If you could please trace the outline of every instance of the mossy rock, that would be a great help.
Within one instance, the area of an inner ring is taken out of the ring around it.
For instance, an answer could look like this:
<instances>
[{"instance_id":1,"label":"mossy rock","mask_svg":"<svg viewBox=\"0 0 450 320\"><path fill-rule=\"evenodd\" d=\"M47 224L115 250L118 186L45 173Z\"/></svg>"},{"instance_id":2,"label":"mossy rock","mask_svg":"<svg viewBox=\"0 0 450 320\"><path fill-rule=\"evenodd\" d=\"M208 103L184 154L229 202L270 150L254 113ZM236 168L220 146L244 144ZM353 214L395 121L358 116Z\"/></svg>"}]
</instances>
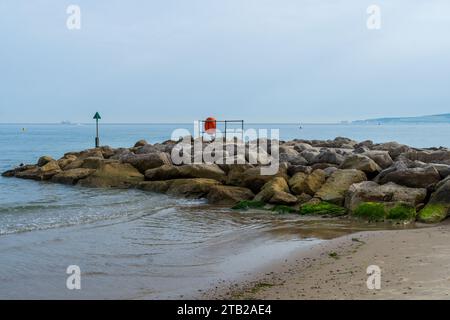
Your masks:
<instances>
[{"instance_id":1,"label":"mossy rock","mask_svg":"<svg viewBox=\"0 0 450 320\"><path fill-rule=\"evenodd\" d=\"M321 203L313 204L308 204L308 203L301 206L299 212L302 215L331 215L335 216L344 215L346 214L346 209L337 205L326 202L319 202Z\"/></svg>"},{"instance_id":2,"label":"mossy rock","mask_svg":"<svg viewBox=\"0 0 450 320\"><path fill-rule=\"evenodd\" d=\"M295 208L284 205L276 205L270 210L276 212L280 214L292 213L296 212L296 209L293 209Z\"/></svg>"},{"instance_id":3,"label":"mossy rock","mask_svg":"<svg viewBox=\"0 0 450 320\"><path fill-rule=\"evenodd\" d=\"M384 204L375 202L364 202L360 204L359 204L353 212L353 215L360 218L366 219L370 221L382 221L384 220L386 216L386 212Z\"/></svg>"},{"instance_id":4,"label":"mossy rock","mask_svg":"<svg viewBox=\"0 0 450 320\"><path fill-rule=\"evenodd\" d=\"M425 223L437 223L445 219L447 215L448 210L447 206L440 204L427 204L418 214L418 220Z\"/></svg>"},{"instance_id":5,"label":"mossy rock","mask_svg":"<svg viewBox=\"0 0 450 320\"><path fill-rule=\"evenodd\" d=\"M261 201L247 200L244 200L240 201L231 208L234 210L241 210L256 209L260 209L264 207L265 205L265 203Z\"/></svg>"},{"instance_id":6,"label":"mossy rock","mask_svg":"<svg viewBox=\"0 0 450 320\"><path fill-rule=\"evenodd\" d=\"M416 211L414 207L410 205L403 203L399 203L388 211L386 218L392 220L415 220L416 215Z\"/></svg>"}]
</instances>

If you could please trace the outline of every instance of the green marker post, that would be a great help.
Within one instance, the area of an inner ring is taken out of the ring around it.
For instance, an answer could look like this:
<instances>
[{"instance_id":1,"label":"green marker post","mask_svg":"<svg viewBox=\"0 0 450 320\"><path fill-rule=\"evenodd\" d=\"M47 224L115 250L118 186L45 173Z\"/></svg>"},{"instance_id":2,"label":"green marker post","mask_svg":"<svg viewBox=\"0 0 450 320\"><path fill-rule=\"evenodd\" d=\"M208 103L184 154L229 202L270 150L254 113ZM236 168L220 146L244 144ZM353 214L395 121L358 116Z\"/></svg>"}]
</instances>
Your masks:
<instances>
[{"instance_id":1,"label":"green marker post","mask_svg":"<svg viewBox=\"0 0 450 320\"><path fill-rule=\"evenodd\" d=\"M100 113L96 112L93 118L94 119L96 120L96 134L95 143L95 147L98 148L100 144L99 141L99 130L98 123L99 119L101 119Z\"/></svg>"}]
</instances>

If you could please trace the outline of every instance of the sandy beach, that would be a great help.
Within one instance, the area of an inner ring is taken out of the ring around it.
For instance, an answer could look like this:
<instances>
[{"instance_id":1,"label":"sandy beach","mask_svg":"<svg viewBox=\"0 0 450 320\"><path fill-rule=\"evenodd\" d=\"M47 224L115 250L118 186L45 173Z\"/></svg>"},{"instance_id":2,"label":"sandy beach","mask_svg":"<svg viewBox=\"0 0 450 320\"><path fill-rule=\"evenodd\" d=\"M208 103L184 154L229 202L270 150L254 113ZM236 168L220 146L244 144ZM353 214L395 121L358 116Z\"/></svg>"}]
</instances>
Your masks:
<instances>
[{"instance_id":1,"label":"sandy beach","mask_svg":"<svg viewBox=\"0 0 450 320\"><path fill-rule=\"evenodd\" d=\"M450 223L446 222L440 225L417 229L362 232L341 237L316 245L266 269L253 279L208 292L207 297L213 299L229 298L234 299L448 299L450 291ZM368 277L365 269L370 265L378 265L381 269L381 289L368 290L366 282Z\"/></svg>"}]
</instances>

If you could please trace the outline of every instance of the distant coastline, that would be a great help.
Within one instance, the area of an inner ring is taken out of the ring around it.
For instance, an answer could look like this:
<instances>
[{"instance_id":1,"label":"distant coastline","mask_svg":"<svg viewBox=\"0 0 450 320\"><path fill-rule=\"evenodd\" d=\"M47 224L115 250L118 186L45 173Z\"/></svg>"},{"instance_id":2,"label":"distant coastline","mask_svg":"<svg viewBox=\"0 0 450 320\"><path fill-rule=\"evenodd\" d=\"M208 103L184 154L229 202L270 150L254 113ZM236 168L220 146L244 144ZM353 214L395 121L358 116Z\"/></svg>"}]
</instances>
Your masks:
<instances>
[{"instance_id":1,"label":"distant coastline","mask_svg":"<svg viewBox=\"0 0 450 320\"><path fill-rule=\"evenodd\" d=\"M423 116L411 117L392 117L378 118L362 120L353 121L352 124L402 124L400 123L409 124L421 124L444 123L450 123L450 113L446 114L430 115Z\"/></svg>"}]
</instances>

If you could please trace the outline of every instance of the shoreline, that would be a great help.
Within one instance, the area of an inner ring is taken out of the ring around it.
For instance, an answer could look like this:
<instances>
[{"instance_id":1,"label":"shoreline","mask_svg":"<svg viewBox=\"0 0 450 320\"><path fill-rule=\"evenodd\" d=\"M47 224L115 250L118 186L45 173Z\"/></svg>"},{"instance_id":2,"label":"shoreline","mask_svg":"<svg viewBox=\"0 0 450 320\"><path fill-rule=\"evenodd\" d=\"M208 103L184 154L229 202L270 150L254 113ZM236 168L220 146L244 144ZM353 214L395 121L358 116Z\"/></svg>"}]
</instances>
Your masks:
<instances>
[{"instance_id":1,"label":"shoreline","mask_svg":"<svg viewBox=\"0 0 450 320\"><path fill-rule=\"evenodd\" d=\"M414 229L371 231L358 232L313 245L308 249L298 251L286 259L269 265L257 274L238 283L230 283L218 288L210 290L200 297L206 299L231 299L235 300L246 299L256 300L325 299L337 300L344 299L449 299L450 289L450 249L448 245L450 238L450 221L441 224ZM381 290L369 290L366 283L368 276L365 269L370 265L378 265L381 269Z\"/></svg>"}]
</instances>

